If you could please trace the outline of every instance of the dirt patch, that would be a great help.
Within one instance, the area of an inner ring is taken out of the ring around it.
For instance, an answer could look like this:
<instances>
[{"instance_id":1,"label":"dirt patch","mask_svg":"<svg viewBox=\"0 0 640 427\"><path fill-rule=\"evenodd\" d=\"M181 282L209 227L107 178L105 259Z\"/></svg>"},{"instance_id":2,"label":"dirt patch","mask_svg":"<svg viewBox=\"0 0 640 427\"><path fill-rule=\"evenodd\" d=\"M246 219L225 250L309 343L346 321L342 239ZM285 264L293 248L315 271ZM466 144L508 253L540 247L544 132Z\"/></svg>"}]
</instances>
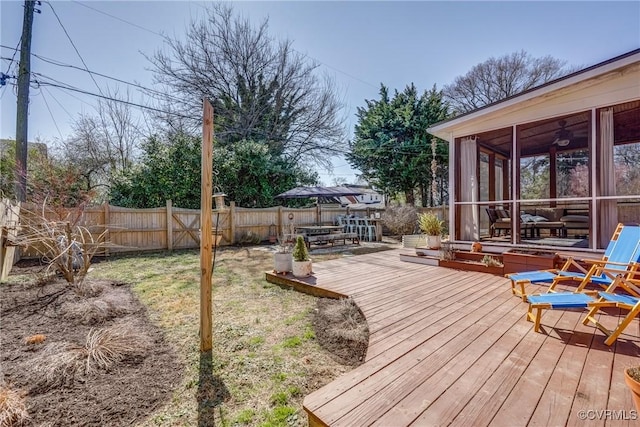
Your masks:
<instances>
[{"instance_id":1,"label":"dirt patch","mask_svg":"<svg viewBox=\"0 0 640 427\"><path fill-rule=\"evenodd\" d=\"M0 285L2 348L1 362L3 383L23 396L30 421L24 425L89 426L124 426L142 421L167 402L181 378L182 369L174 352L166 342L162 332L149 321L146 309L132 293L129 286L102 280L89 282L93 290L90 297L80 297L63 281L58 280L44 285L13 283ZM41 266L37 264L22 267L33 271Z\"/></svg>"},{"instance_id":2,"label":"dirt patch","mask_svg":"<svg viewBox=\"0 0 640 427\"><path fill-rule=\"evenodd\" d=\"M339 362L351 366L358 366L364 362L369 340L369 332L365 317L351 298L337 299L320 298L317 303L313 318L313 325L318 342L325 349Z\"/></svg>"}]
</instances>

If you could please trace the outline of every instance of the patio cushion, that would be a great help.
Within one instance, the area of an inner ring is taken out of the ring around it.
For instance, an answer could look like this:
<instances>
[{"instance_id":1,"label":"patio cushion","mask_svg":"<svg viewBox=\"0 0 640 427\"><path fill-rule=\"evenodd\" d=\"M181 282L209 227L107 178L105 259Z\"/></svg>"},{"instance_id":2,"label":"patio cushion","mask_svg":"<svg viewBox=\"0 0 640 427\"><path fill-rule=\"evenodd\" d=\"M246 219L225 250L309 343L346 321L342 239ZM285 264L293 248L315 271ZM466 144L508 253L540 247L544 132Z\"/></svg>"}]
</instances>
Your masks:
<instances>
[{"instance_id":1,"label":"patio cushion","mask_svg":"<svg viewBox=\"0 0 640 427\"><path fill-rule=\"evenodd\" d=\"M496 209L495 211L499 219L510 219L510 214L509 210L501 209Z\"/></svg>"},{"instance_id":2,"label":"patio cushion","mask_svg":"<svg viewBox=\"0 0 640 427\"><path fill-rule=\"evenodd\" d=\"M534 307L540 304L544 305L548 304L553 308L586 308L590 302L594 302L594 299L588 295L583 293L547 293L549 294L535 295L528 295L528 302Z\"/></svg>"},{"instance_id":3,"label":"patio cushion","mask_svg":"<svg viewBox=\"0 0 640 427\"><path fill-rule=\"evenodd\" d=\"M545 222L549 221L549 219L545 217L538 215L534 215L536 216L531 216L530 219L531 222Z\"/></svg>"},{"instance_id":4,"label":"patio cushion","mask_svg":"<svg viewBox=\"0 0 640 427\"><path fill-rule=\"evenodd\" d=\"M535 215L543 217L552 222L560 221L560 219L564 214L564 208L536 208Z\"/></svg>"},{"instance_id":5,"label":"patio cushion","mask_svg":"<svg viewBox=\"0 0 640 427\"><path fill-rule=\"evenodd\" d=\"M510 274L509 277L512 280L517 282L522 281L526 281L532 283L548 282L552 282L558 276L552 272L542 271L532 271L528 272L525 272Z\"/></svg>"},{"instance_id":6,"label":"patio cushion","mask_svg":"<svg viewBox=\"0 0 640 427\"><path fill-rule=\"evenodd\" d=\"M589 217L588 216L580 215L565 215L560 218L560 221L565 222L581 222L588 223L589 219Z\"/></svg>"},{"instance_id":7,"label":"patio cushion","mask_svg":"<svg viewBox=\"0 0 640 427\"><path fill-rule=\"evenodd\" d=\"M640 298L628 295L605 292L599 292L599 296L605 300L611 302L619 303L629 305L634 305L640 303Z\"/></svg>"}]
</instances>

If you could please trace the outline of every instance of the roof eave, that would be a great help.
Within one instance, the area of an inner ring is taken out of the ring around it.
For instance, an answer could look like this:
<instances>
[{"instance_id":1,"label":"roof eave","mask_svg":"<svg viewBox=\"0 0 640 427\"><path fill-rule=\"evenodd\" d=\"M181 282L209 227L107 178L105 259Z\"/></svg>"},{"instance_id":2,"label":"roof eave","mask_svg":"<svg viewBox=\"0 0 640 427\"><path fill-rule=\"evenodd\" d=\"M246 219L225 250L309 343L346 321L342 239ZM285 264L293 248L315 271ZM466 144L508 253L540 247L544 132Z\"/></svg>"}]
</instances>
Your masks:
<instances>
[{"instance_id":1,"label":"roof eave","mask_svg":"<svg viewBox=\"0 0 640 427\"><path fill-rule=\"evenodd\" d=\"M451 119L436 124L427 128L427 132L439 138L449 140L452 131L461 124L487 116L508 109L514 105L527 101L599 76L627 66L640 61L640 49L637 49L620 56L573 73L511 97L480 108Z\"/></svg>"}]
</instances>

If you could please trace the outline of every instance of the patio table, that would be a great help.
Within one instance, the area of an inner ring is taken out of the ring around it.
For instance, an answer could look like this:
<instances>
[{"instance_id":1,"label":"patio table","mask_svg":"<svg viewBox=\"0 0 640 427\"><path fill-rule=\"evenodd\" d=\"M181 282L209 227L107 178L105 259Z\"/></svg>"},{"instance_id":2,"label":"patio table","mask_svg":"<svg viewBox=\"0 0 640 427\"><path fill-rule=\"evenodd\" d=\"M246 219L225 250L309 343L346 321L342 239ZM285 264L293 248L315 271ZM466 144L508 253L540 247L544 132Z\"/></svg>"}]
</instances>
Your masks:
<instances>
[{"instance_id":1,"label":"patio table","mask_svg":"<svg viewBox=\"0 0 640 427\"><path fill-rule=\"evenodd\" d=\"M323 225L312 225L308 226L295 226L296 232L297 232L306 236L328 234L335 233L343 231L343 226Z\"/></svg>"},{"instance_id":2,"label":"patio table","mask_svg":"<svg viewBox=\"0 0 640 427\"><path fill-rule=\"evenodd\" d=\"M533 227L531 229L531 237L534 238L534 231L537 237L540 237L540 229L548 229L554 233L558 231L561 238L566 236L565 224L562 222L542 221L540 222L533 223Z\"/></svg>"}]
</instances>

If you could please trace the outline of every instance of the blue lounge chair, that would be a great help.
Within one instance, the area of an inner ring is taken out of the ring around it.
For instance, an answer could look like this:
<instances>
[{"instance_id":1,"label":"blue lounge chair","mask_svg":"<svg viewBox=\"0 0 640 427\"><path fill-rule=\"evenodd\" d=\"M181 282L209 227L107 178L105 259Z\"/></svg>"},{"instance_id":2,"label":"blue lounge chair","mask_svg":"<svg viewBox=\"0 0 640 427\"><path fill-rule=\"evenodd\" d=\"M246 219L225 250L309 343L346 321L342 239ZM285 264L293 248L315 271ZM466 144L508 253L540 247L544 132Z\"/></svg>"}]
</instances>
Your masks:
<instances>
[{"instance_id":1,"label":"blue lounge chair","mask_svg":"<svg viewBox=\"0 0 640 427\"><path fill-rule=\"evenodd\" d=\"M605 344L611 346L618 337L640 312L640 271L631 276L620 274L614 280L607 290L598 292L597 299L585 293L550 293L539 295L532 295L528 296L529 306L527 320L534 322L534 330L539 333L541 318L541 311L547 309L559 309L590 308L582 323L586 325L592 323L607 335ZM615 307L629 312L614 330L609 330L595 319L595 314L603 307ZM616 293L614 292L619 286L631 295Z\"/></svg>"},{"instance_id":2,"label":"blue lounge chair","mask_svg":"<svg viewBox=\"0 0 640 427\"><path fill-rule=\"evenodd\" d=\"M590 283L599 285L605 289L610 285L618 274L632 274L638 267L631 264L640 262L640 254L637 249L640 242L640 224L628 225L618 224L618 225L601 260L581 260L592 265L588 271L571 257L567 260L561 269L544 270L509 274L505 275L511 280L512 293L522 298L523 301L527 302L527 295L525 291L525 286L532 283L551 283L548 292L554 292L557 285L564 281L581 281L576 292L580 292ZM570 271L573 266L577 271Z\"/></svg>"}]
</instances>

